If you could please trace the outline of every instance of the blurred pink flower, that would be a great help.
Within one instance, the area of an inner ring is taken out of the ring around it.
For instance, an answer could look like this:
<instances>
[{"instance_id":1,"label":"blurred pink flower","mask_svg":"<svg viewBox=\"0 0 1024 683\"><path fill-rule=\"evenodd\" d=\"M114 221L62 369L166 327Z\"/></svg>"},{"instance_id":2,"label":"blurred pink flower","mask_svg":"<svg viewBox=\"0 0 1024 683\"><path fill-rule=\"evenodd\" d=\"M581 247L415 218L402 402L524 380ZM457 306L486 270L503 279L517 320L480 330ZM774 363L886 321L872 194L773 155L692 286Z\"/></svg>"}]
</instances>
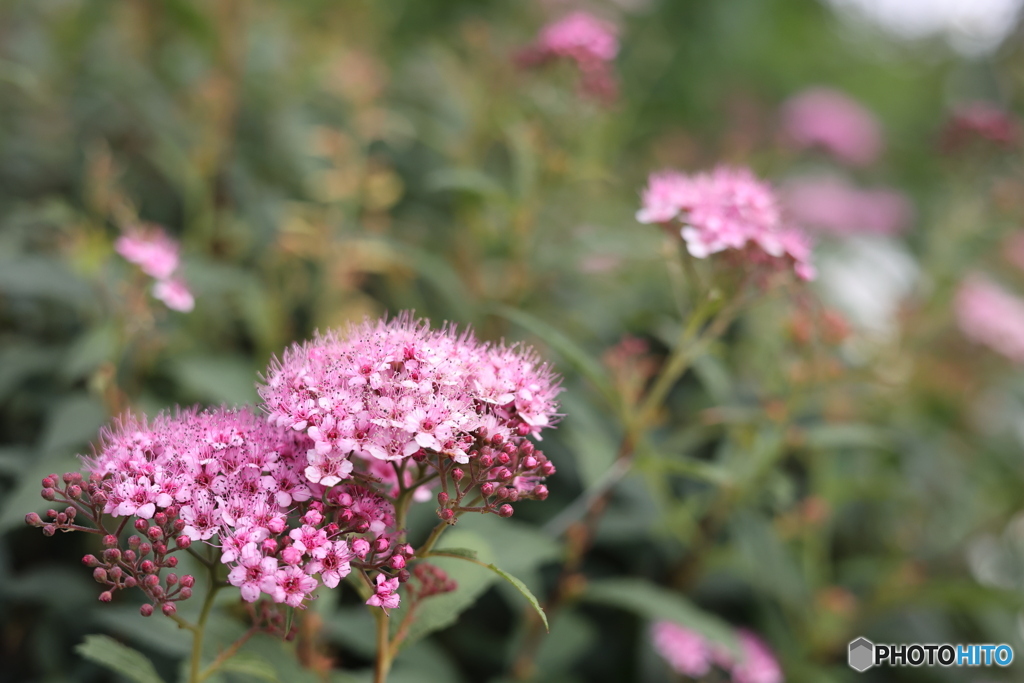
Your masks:
<instances>
[{"instance_id":1,"label":"blurred pink flower","mask_svg":"<svg viewBox=\"0 0 1024 683\"><path fill-rule=\"evenodd\" d=\"M740 630L739 635L742 656L739 661L731 662L731 670L734 683L782 683L784 679L781 669L774 655L764 642L754 634L745 630Z\"/></svg>"},{"instance_id":2,"label":"blurred pink flower","mask_svg":"<svg viewBox=\"0 0 1024 683\"><path fill-rule=\"evenodd\" d=\"M783 190L784 205L790 216L798 223L811 230L838 235L874 234L891 235L903 232L913 220L914 211L908 198L901 192L889 188L860 189L839 178L826 176L825 177L798 179L788 184Z\"/></svg>"},{"instance_id":3,"label":"blurred pink flower","mask_svg":"<svg viewBox=\"0 0 1024 683\"><path fill-rule=\"evenodd\" d=\"M690 254L698 259L726 250L743 250L751 262L762 264L777 263L781 260L791 262L798 276L804 279L813 279L816 273L810 263L811 243L805 234L783 222L778 200L770 185L758 179L747 169L721 166L709 173L689 175L671 171L652 174L642 196L642 205L636 216L639 222L667 224L677 220L681 226L680 232Z\"/></svg>"},{"instance_id":4,"label":"blurred pink flower","mask_svg":"<svg viewBox=\"0 0 1024 683\"><path fill-rule=\"evenodd\" d=\"M945 126L942 137L942 146L950 151L963 147L973 141L985 140L1001 147L1010 148L1016 145L1020 136L1020 126L1010 113L997 105L982 100L957 106Z\"/></svg>"},{"instance_id":5,"label":"blurred pink flower","mask_svg":"<svg viewBox=\"0 0 1024 683\"><path fill-rule=\"evenodd\" d=\"M792 143L801 148L820 147L844 163L856 166L868 165L876 161L884 147L879 124L874 115L857 102L841 92L826 88L811 88L800 93L788 100L782 107L782 129Z\"/></svg>"},{"instance_id":6,"label":"blurred pink flower","mask_svg":"<svg viewBox=\"0 0 1024 683\"><path fill-rule=\"evenodd\" d=\"M965 336L972 341L987 346L1015 362L1024 362L1024 301L979 274L972 274L962 283L954 301L954 310L959 327Z\"/></svg>"},{"instance_id":7,"label":"blurred pink flower","mask_svg":"<svg viewBox=\"0 0 1024 683\"><path fill-rule=\"evenodd\" d=\"M163 302L168 308L182 312L189 312L194 309L195 300L186 283L180 278L174 278L159 280L154 284L153 296Z\"/></svg>"},{"instance_id":8,"label":"blurred pink flower","mask_svg":"<svg viewBox=\"0 0 1024 683\"><path fill-rule=\"evenodd\" d=\"M587 93L605 101L611 101L616 97L618 88L616 79L610 65L619 51L618 30L616 25L584 11L577 11L547 25L541 30L535 43L521 52L516 59L524 67L538 66L559 58L574 61L581 73L581 88Z\"/></svg>"},{"instance_id":9,"label":"blurred pink flower","mask_svg":"<svg viewBox=\"0 0 1024 683\"><path fill-rule=\"evenodd\" d=\"M1006 258L1011 264L1024 271L1024 230L1020 230L1010 235L1004 242L1004 254Z\"/></svg>"},{"instance_id":10,"label":"blurred pink flower","mask_svg":"<svg viewBox=\"0 0 1024 683\"><path fill-rule=\"evenodd\" d=\"M147 274L158 280L166 279L177 269L179 262L178 243L167 235L163 229L157 226L149 226L145 227L131 226L115 242L115 250L128 261L137 265Z\"/></svg>"},{"instance_id":11,"label":"blurred pink flower","mask_svg":"<svg viewBox=\"0 0 1024 683\"><path fill-rule=\"evenodd\" d=\"M668 663L674 671L685 676L696 678L707 674L711 665L711 649L703 636L670 621L659 621L652 625L651 637L655 649Z\"/></svg>"}]
</instances>

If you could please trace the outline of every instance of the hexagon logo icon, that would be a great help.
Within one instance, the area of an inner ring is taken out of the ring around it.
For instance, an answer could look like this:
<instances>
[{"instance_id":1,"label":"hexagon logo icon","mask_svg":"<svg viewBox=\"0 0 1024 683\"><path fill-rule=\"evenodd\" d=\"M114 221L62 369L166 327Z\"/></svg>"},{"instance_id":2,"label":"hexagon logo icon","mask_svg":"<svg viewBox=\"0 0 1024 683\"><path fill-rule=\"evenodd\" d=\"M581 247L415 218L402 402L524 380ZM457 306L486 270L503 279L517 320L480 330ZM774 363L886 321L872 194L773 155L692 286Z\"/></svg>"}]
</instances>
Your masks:
<instances>
[{"instance_id":1,"label":"hexagon logo icon","mask_svg":"<svg viewBox=\"0 0 1024 683\"><path fill-rule=\"evenodd\" d=\"M865 638L860 637L849 643L848 659L848 663L851 668L859 672L863 672L872 667L874 662L874 644Z\"/></svg>"}]
</instances>

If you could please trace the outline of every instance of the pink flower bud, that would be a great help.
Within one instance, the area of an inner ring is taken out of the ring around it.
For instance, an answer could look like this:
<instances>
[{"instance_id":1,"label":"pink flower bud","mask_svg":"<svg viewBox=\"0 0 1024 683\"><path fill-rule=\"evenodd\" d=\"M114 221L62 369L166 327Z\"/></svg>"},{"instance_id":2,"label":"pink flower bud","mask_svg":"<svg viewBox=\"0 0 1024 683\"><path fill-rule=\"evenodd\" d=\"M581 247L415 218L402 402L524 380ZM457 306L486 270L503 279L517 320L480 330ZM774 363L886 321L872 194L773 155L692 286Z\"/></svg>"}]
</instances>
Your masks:
<instances>
[{"instance_id":1,"label":"pink flower bud","mask_svg":"<svg viewBox=\"0 0 1024 683\"><path fill-rule=\"evenodd\" d=\"M115 567L110 568L108 572L109 576L116 581L120 579L123 575L123 571L121 567L117 566L113 566Z\"/></svg>"},{"instance_id":2,"label":"pink flower bud","mask_svg":"<svg viewBox=\"0 0 1024 683\"><path fill-rule=\"evenodd\" d=\"M420 463L426 460L427 454L423 449L419 449L411 456L414 462Z\"/></svg>"},{"instance_id":3,"label":"pink flower bud","mask_svg":"<svg viewBox=\"0 0 1024 683\"><path fill-rule=\"evenodd\" d=\"M481 466L485 468L491 467L494 463L494 456L490 453L484 453L479 460Z\"/></svg>"},{"instance_id":4,"label":"pink flower bud","mask_svg":"<svg viewBox=\"0 0 1024 683\"><path fill-rule=\"evenodd\" d=\"M149 574L153 574L156 570L156 565L150 560L146 560L141 563L140 568L143 573Z\"/></svg>"},{"instance_id":5,"label":"pink flower bud","mask_svg":"<svg viewBox=\"0 0 1024 683\"><path fill-rule=\"evenodd\" d=\"M178 563L178 558L174 556L169 557L165 558L164 563L166 567L172 568L176 567Z\"/></svg>"},{"instance_id":6,"label":"pink flower bud","mask_svg":"<svg viewBox=\"0 0 1024 683\"><path fill-rule=\"evenodd\" d=\"M165 581L168 586L172 586L177 584L179 577L174 573L170 573L166 576Z\"/></svg>"},{"instance_id":7,"label":"pink flower bud","mask_svg":"<svg viewBox=\"0 0 1024 683\"><path fill-rule=\"evenodd\" d=\"M42 520L38 514L34 512L25 515L25 520L26 524L32 526L37 527L42 526L43 523Z\"/></svg>"},{"instance_id":8,"label":"pink flower bud","mask_svg":"<svg viewBox=\"0 0 1024 683\"><path fill-rule=\"evenodd\" d=\"M274 539L270 538L263 541L261 545L263 552L269 555L273 555L277 553L279 546L278 542Z\"/></svg>"},{"instance_id":9,"label":"pink flower bud","mask_svg":"<svg viewBox=\"0 0 1024 683\"><path fill-rule=\"evenodd\" d=\"M107 583L107 573L105 569L101 567L97 567L94 569L93 576L94 580L99 583Z\"/></svg>"},{"instance_id":10,"label":"pink flower bud","mask_svg":"<svg viewBox=\"0 0 1024 683\"><path fill-rule=\"evenodd\" d=\"M512 478L513 474L507 467L497 467L493 472L493 476L500 481L506 481Z\"/></svg>"},{"instance_id":11,"label":"pink flower bud","mask_svg":"<svg viewBox=\"0 0 1024 683\"><path fill-rule=\"evenodd\" d=\"M411 544L406 543L399 546L395 551L402 554L408 558L414 556L415 552Z\"/></svg>"},{"instance_id":12,"label":"pink flower bud","mask_svg":"<svg viewBox=\"0 0 1024 683\"><path fill-rule=\"evenodd\" d=\"M173 524L172 527L175 533L179 533L183 531L186 525L185 521L180 519L176 519Z\"/></svg>"},{"instance_id":13,"label":"pink flower bud","mask_svg":"<svg viewBox=\"0 0 1024 683\"><path fill-rule=\"evenodd\" d=\"M411 577L411 573L407 570L403 569L397 573L397 577L400 583L406 583Z\"/></svg>"},{"instance_id":14,"label":"pink flower bud","mask_svg":"<svg viewBox=\"0 0 1024 683\"><path fill-rule=\"evenodd\" d=\"M110 591L103 591L99 596L99 600L102 602L111 602L113 598L113 593Z\"/></svg>"},{"instance_id":15,"label":"pink flower bud","mask_svg":"<svg viewBox=\"0 0 1024 683\"><path fill-rule=\"evenodd\" d=\"M288 565L298 565L302 560L303 556L303 552L294 546L290 546L281 551L281 558L284 563Z\"/></svg>"},{"instance_id":16,"label":"pink flower bud","mask_svg":"<svg viewBox=\"0 0 1024 683\"><path fill-rule=\"evenodd\" d=\"M92 495L92 502L96 505L101 507L105 505L107 501L107 496L104 492L100 491Z\"/></svg>"},{"instance_id":17,"label":"pink flower bud","mask_svg":"<svg viewBox=\"0 0 1024 683\"><path fill-rule=\"evenodd\" d=\"M41 483L42 487L47 488L51 488L51 489L57 485L57 482L55 478L51 476L47 476L42 479Z\"/></svg>"},{"instance_id":18,"label":"pink flower bud","mask_svg":"<svg viewBox=\"0 0 1024 683\"><path fill-rule=\"evenodd\" d=\"M548 488L543 485L539 485L534 488L532 494L536 499L542 501L547 499L549 494Z\"/></svg>"},{"instance_id":19,"label":"pink flower bud","mask_svg":"<svg viewBox=\"0 0 1024 683\"><path fill-rule=\"evenodd\" d=\"M540 468L542 475L546 477L553 475L556 471L555 466L550 461L546 461Z\"/></svg>"},{"instance_id":20,"label":"pink flower bud","mask_svg":"<svg viewBox=\"0 0 1024 683\"><path fill-rule=\"evenodd\" d=\"M136 519L134 523L134 528L140 532L145 533L149 527L149 522L144 519Z\"/></svg>"},{"instance_id":21,"label":"pink flower bud","mask_svg":"<svg viewBox=\"0 0 1024 683\"><path fill-rule=\"evenodd\" d=\"M78 485L71 485L68 489L68 494L71 498L76 499L80 498L82 495L82 488Z\"/></svg>"},{"instance_id":22,"label":"pink flower bud","mask_svg":"<svg viewBox=\"0 0 1024 683\"><path fill-rule=\"evenodd\" d=\"M181 599L186 599L190 598L192 594L192 590L189 588L181 588L179 591L179 595Z\"/></svg>"},{"instance_id":23,"label":"pink flower bud","mask_svg":"<svg viewBox=\"0 0 1024 683\"><path fill-rule=\"evenodd\" d=\"M390 558L389 565L394 569L402 569L406 566L406 561L405 557L399 554L395 554Z\"/></svg>"},{"instance_id":24,"label":"pink flower bud","mask_svg":"<svg viewBox=\"0 0 1024 683\"><path fill-rule=\"evenodd\" d=\"M282 518L272 518L267 525L267 527L272 533L276 534L280 534L285 530L286 526L286 520Z\"/></svg>"},{"instance_id":25,"label":"pink flower bud","mask_svg":"<svg viewBox=\"0 0 1024 683\"><path fill-rule=\"evenodd\" d=\"M167 521L167 515L163 512L159 512L154 515L154 519L157 524L161 526L166 525Z\"/></svg>"},{"instance_id":26,"label":"pink flower bud","mask_svg":"<svg viewBox=\"0 0 1024 683\"><path fill-rule=\"evenodd\" d=\"M139 552L140 556L145 556L151 553L153 549L152 545L144 542L139 547Z\"/></svg>"},{"instance_id":27,"label":"pink flower bud","mask_svg":"<svg viewBox=\"0 0 1024 683\"><path fill-rule=\"evenodd\" d=\"M445 508L437 510L437 514L440 519L444 521L450 521L454 516L454 512L450 509Z\"/></svg>"},{"instance_id":28,"label":"pink flower bud","mask_svg":"<svg viewBox=\"0 0 1024 683\"><path fill-rule=\"evenodd\" d=\"M537 459L531 455L529 455L522 460L522 467L526 470L531 470L537 467L538 463Z\"/></svg>"},{"instance_id":29,"label":"pink flower bud","mask_svg":"<svg viewBox=\"0 0 1024 683\"><path fill-rule=\"evenodd\" d=\"M532 442L528 441L524 441L520 448L520 452L522 456L527 457L533 454L534 450L534 446Z\"/></svg>"},{"instance_id":30,"label":"pink flower bud","mask_svg":"<svg viewBox=\"0 0 1024 683\"><path fill-rule=\"evenodd\" d=\"M182 535L176 538L175 542L177 547L181 549L185 549L189 548L192 542L188 536Z\"/></svg>"},{"instance_id":31,"label":"pink flower bud","mask_svg":"<svg viewBox=\"0 0 1024 683\"><path fill-rule=\"evenodd\" d=\"M483 496L487 497L492 495L496 488L496 484L490 482L486 482L480 486L480 490Z\"/></svg>"},{"instance_id":32,"label":"pink flower bud","mask_svg":"<svg viewBox=\"0 0 1024 683\"><path fill-rule=\"evenodd\" d=\"M181 578L181 585L186 588L191 588L194 584L195 580L194 576L190 575L186 575Z\"/></svg>"},{"instance_id":33,"label":"pink flower bud","mask_svg":"<svg viewBox=\"0 0 1024 683\"><path fill-rule=\"evenodd\" d=\"M41 492L41 497L48 501L53 501L55 498L55 492L53 488L44 488Z\"/></svg>"},{"instance_id":34,"label":"pink flower bud","mask_svg":"<svg viewBox=\"0 0 1024 683\"><path fill-rule=\"evenodd\" d=\"M154 574L151 574L144 577L142 581L143 586L152 589L158 586L160 581L158 576Z\"/></svg>"},{"instance_id":35,"label":"pink flower bud","mask_svg":"<svg viewBox=\"0 0 1024 683\"><path fill-rule=\"evenodd\" d=\"M374 551L379 553L387 550L390 546L390 541L385 537L379 537L374 543Z\"/></svg>"},{"instance_id":36,"label":"pink flower bud","mask_svg":"<svg viewBox=\"0 0 1024 683\"><path fill-rule=\"evenodd\" d=\"M172 602L165 602L161 605L161 609L164 614L168 616L172 615L176 613L176 605Z\"/></svg>"},{"instance_id":37,"label":"pink flower bud","mask_svg":"<svg viewBox=\"0 0 1024 683\"><path fill-rule=\"evenodd\" d=\"M323 520L323 515L318 510L310 509L301 517L302 521L306 524L313 526L319 525Z\"/></svg>"},{"instance_id":38,"label":"pink flower bud","mask_svg":"<svg viewBox=\"0 0 1024 683\"><path fill-rule=\"evenodd\" d=\"M366 557L370 550L370 544L366 539L358 538L352 541L351 546L352 551L357 557L364 558Z\"/></svg>"},{"instance_id":39,"label":"pink flower bud","mask_svg":"<svg viewBox=\"0 0 1024 683\"><path fill-rule=\"evenodd\" d=\"M119 549L115 548L109 548L103 552L103 559L108 563L118 562L121 558L121 553Z\"/></svg>"},{"instance_id":40,"label":"pink flower bud","mask_svg":"<svg viewBox=\"0 0 1024 683\"><path fill-rule=\"evenodd\" d=\"M140 614L144 617L148 617L152 615L154 610L152 604L143 604L140 608Z\"/></svg>"},{"instance_id":41,"label":"pink flower bud","mask_svg":"<svg viewBox=\"0 0 1024 683\"><path fill-rule=\"evenodd\" d=\"M439 505L444 506L448 503L449 499L449 495L442 491L437 494L437 498Z\"/></svg>"},{"instance_id":42,"label":"pink flower bud","mask_svg":"<svg viewBox=\"0 0 1024 683\"><path fill-rule=\"evenodd\" d=\"M463 479L465 472L460 468L454 468L451 473L452 479L457 482L461 481Z\"/></svg>"},{"instance_id":43,"label":"pink flower bud","mask_svg":"<svg viewBox=\"0 0 1024 683\"><path fill-rule=\"evenodd\" d=\"M519 500L520 495L518 489L508 487L505 494L504 498L511 502L515 502Z\"/></svg>"},{"instance_id":44,"label":"pink flower bud","mask_svg":"<svg viewBox=\"0 0 1024 683\"><path fill-rule=\"evenodd\" d=\"M516 433L520 436L524 437L528 435L531 430L530 426L522 422L516 429Z\"/></svg>"},{"instance_id":45,"label":"pink flower bud","mask_svg":"<svg viewBox=\"0 0 1024 683\"><path fill-rule=\"evenodd\" d=\"M497 512L500 517L507 518L513 516L513 510L512 506L508 504L504 504L498 508Z\"/></svg>"},{"instance_id":46,"label":"pink flower bud","mask_svg":"<svg viewBox=\"0 0 1024 683\"><path fill-rule=\"evenodd\" d=\"M131 535L128 540L128 545L130 548L137 549L140 545L142 541L140 537L136 535Z\"/></svg>"},{"instance_id":47,"label":"pink flower bud","mask_svg":"<svg viewBox=\"0 0 1024 683\"><path fill-rule=\"evenodd\" d=\"M502 465L506 465L512 460L508 453L503 452L498 456L497 461Z\"/></svg>"},{"instance_id":48,"label":"pink flower bud","mask_svg":"<svg viewBox=\"0 0 1024 683\"><path fill-rule=\"evenodd\" d=\"M124 558L126 562L131 563L135 562L137 558L136 553L131 550L126 550L124 553Z\"/></svg>"},{"instance_id":49,"label":"pink flower bud","mask_svg":"<svg viewBox=\"0 0 1024 683\"><path fill-rule=\"evenodd\" d=\"M55 525L51 524L47 524L43 526L43 531L44 535L49 537L54 535L57 529Z\"/></svg>"},{"instance_id":50,"label":"pink flower bud","mask_svg":"<svg viewBox=\"0 0 1024 683\"><path fill-rule=\"evenodd\" d=\"M117 545L117 540L116 536L108 534L102 539L102 543L105 548L112 548Z\"/></svg>"},{"instance_id":51,"label":"pink flower bud","mask_svg":"<svg viewBox=\"0 0 1024 683\"><path fill-rule=\"evenodd\" d=\"M151 540L155 541L160 540L164 536L163 532L161 528L157 526L152 526L146 531L147 535Z\"/></svg>"},{"instance_id":52,"label":"pink flower bud","mask_svg":"<svg viewBox=\"0 0 1024 683\"><path fill-rule=\"evenodd\" d=\"M137 584L136 580L133 576L129 576L124 579L123 583L124 587L129 588L134 588Z\"/></svg>"},{"instance_id":53,"label":"pink flower bud","mask_svg":"<svg viewBox=\"0 0 1024 683\"><path fill-rule=\"evenodd\" d=\"M502 434L499 433L494 435L491 439L491 444L495 447L500 447L504 441L504 438Z\"/></svg>"},{"instance_id":54,"label":"pink flower bud","mask_svg":"<svg viewBox=\"0 0 1024 683\"><path fill-rule=\"evenodd\" d=\"M88 554L82 557L82 563L88 567L97 567L100 563L98 559L92 554Z\"/></svg>"}]
</instances>

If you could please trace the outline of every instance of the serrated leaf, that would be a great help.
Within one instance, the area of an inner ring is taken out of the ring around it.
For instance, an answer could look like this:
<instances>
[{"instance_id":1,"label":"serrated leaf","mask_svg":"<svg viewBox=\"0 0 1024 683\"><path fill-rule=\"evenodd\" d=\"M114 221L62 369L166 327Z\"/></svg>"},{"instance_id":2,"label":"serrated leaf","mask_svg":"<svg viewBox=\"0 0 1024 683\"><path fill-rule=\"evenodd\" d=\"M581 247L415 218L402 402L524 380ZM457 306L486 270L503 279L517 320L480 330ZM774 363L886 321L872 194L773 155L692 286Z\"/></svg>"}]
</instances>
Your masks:
<instances>
[{"instance_id":1,"label":"serrated leaf","mask_svg":"<svg viewBox=\"0 0 1024 683\"><path fill-rule=\"evenodd\" d=\"M118 642L110 637L101 635L91 635L86 637L84 642L74 648L82 657L116 672L138 683L164 683L157 673L153 663L143 654Z\"/></svg>"},{"instance_id":2,"label":"serrated leaf","mask_svg":"<svg viewBox=\"0 0 1024 683\"><path fill-rule=\"evenodd\" d=\"M586 601L613 606L632 612L645 619L654 620L667 620L677 623L702 635L709 640L722 645L738 654L737 642L732 628L716 616L704 611L679 594L641 579L629 578L618 578L592 581L583 596Z\"/></svg>"},{"instance_id":3,"label":"serrated leaf","mask_svg":"<svg viewBox=\"0 0 1024 683\"><path fill-rule=\"evenodd\" d=\"M546 632L550 630L546 614L537 599L524 583L514 576L502 570L493 564L488 564L487 567L511 584L525 597L541 619L545 627Z\"/></svg>"},{"instance_id":4,"label":"serrated leaf","mask_svg":"<svg viewBox=\"0 0 1024 683\"><path fill-rule=\"evenodd\" d=\"M279 683L281 679L274 667L259 656L249 653L242 652L236 654L222 663L219 667L219 671L244 675L248 679L258 679L268 681L272 683Z\"/></svg>"},{"instance_id":5,"label":"serrated leaf","mask_svg":"<svg viewBox=\"0 0 1024 683\"><path fill-rule=\"evenodd\" d=\"M476 561L478 555L477 551L465 548L445 548L430 552L431 556L445 556L466 559Z\"/></svg>"},{"instance_id":6,"label":"serrated leaf","mask_svg":"<svg viewBox=\"0 0 1024 683\"><path fill-rule=\"evenodd\" d=\"M615 391L606 371L601 364L564 333L547 323L527 312L505 306L498 306L493 309L494 314L507 319L540 338L577 370L595 385L613 406L617 406Z\"/></svg>"}]
</instances>

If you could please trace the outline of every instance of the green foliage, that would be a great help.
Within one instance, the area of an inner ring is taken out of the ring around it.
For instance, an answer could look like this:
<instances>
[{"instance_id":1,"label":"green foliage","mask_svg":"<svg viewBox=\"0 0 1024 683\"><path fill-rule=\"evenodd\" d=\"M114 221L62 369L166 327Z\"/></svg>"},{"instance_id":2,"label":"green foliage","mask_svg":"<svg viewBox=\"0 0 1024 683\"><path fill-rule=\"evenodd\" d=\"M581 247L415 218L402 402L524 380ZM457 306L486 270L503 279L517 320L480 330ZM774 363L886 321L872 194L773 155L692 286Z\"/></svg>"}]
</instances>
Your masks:
<instances>
[{"instance_id":1,"label":"green foliage","mask_svg":"<svg viewBox=\"0 0 1024 683\"><path fill-rule=\"evenodd\" d=\"M99 635L87 636L86 641L76 647L76 651L85 658L120 674L137 683L163 683L151 661L143 654L119 643L115 640L106 636Z\"/></svg>"}]
</instances>

